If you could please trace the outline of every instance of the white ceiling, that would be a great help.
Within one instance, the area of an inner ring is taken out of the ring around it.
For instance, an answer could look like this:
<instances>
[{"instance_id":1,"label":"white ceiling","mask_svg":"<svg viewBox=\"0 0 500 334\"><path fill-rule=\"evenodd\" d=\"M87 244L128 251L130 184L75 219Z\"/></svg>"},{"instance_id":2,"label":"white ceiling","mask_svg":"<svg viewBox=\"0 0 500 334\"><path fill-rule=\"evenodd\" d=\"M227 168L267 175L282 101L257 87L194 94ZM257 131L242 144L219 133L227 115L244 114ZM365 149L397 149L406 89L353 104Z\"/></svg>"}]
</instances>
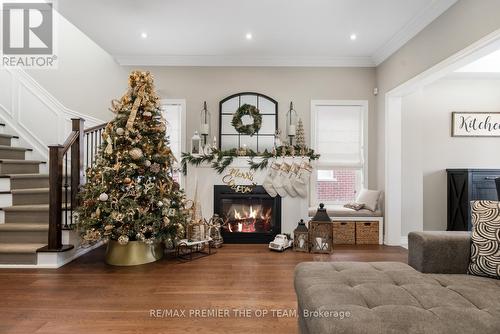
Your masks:
<instances>
[{"instance_id":1,"label":"white ceiling","mask_svg":"<svg viewBox=\"0 0 500 334\"><path fill-rule=\"evenodd\" d=\"M261 66L374 66L379 64L458 0L226 0L64 0L57 3L58 11L124 65L136 65ZM250 32L253 36L252 40L246 40L245 35ZM349 37L354 32L358 38L352 42ZM148 34L147 38L140 37L143 32Z\"/></svg>"}]
</instances>

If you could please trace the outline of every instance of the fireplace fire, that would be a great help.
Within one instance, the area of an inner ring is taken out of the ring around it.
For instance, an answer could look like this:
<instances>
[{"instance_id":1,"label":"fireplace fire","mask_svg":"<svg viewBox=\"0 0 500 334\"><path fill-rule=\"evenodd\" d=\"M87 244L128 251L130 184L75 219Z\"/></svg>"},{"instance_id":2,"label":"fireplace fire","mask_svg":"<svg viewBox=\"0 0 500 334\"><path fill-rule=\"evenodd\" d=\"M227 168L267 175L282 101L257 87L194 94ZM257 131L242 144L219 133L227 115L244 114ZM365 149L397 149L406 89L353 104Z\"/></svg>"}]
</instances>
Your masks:
<instances>
[{"instance_id":1,"label":"fireplace fire","mask_svg":"<svg viewBox=\"0 0 500 334\"><path fill-rule=\"evenodd\" d=\"M273 240L274 236L281 232L281 197L273 198L266 193L264 189L260 186L255 187L251 193L242 194L234 192L230 187L218 185L214 187L214 212L218 214L223 219L224 223L222 230L224 241L228 243L265 243Z\"/></svg>"},{"instance_id":2,"label":"fireplace fire","mask_svg":"<svg viewBox=\"0 0 500 334\"><path fill-rule=\"evenodd\" d=\"M271 230L272 208L263 209L263 205L254 205L237 204L233 204L225 216L225 222L224 227L230 232L241 232L245 233L252 232L260 232L266 233Z\"/></svg>"}]
</instances>

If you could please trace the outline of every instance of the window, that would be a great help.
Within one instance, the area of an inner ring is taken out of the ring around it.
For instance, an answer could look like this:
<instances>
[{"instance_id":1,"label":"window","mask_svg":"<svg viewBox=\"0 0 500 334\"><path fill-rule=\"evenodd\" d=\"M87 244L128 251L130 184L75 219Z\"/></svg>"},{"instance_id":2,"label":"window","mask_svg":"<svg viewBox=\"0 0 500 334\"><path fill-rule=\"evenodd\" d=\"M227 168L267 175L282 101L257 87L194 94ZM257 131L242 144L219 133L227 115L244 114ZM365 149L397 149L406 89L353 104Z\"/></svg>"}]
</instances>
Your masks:
<instances>
[{"instance_id":1,"label":"window","mask_svg":"<svg viewBox=\"0 0 500 334\"><path fill-rule=\"evenodd\" d=\"M167 122L167 128L166 132L169 139L169 146L178 162L174 165L173 178L182 185L182 179L180 170L181 152L185 150L184 138L185 134L185 100L173 100L167 99L165 100L161 100L161 108L163 116Z\"/></svg>"},{"instance_id":2,"label":"window","mask_svg":"<svg viewBox=\"0 0 500 334\"><path fill-rule=\"evenodd\" d=\"M357 194L366 182L366 151L365 147L366 133L366 123L367 101L312 101L311 139L313 148L321 155L311 183L311 205L316 205L320 202L331 204L342 204L354 200Z\"/></svg>"}]
</instances>

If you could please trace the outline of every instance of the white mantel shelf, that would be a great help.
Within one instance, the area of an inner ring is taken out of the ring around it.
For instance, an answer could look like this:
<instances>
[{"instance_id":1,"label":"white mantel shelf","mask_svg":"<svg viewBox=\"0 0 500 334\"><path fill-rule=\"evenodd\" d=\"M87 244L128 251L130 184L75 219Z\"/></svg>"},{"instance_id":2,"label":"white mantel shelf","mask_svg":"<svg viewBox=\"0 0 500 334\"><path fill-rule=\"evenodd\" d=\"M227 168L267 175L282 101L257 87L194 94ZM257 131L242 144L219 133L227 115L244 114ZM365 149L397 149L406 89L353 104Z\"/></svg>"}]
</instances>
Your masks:
<instances>
[{"instance_id":1,"label":"white mantel shelf","mask_svg":"<svg viewBox=\"0 0 500 334\"><path fill-rule=\"evenodd\" d=\"M231 168L237 168L243 171L248 171L254 173L254 181L257 185L261 185L267 173L267 169L254 171L250 170L248 162L252 157L236 157L233 161L222 174L219 174L212 168L210 163L205 163L195 166L188 164L187 168L186 183L186 194L188 198L194 198L195 188L197 182L197 188L198 200L201 204L203 216L208 219L213 215L214 205L214 185L225 185L222 181L223 176L229 173ZM308 220L308 198L293 197L287 196L282 198L281 209L281 229L282 233L292 233L300 219ZM251 184L250 180L237 179L235 184L244 185ZM284 157L285 161L293 161L293 157ZM254 161L258 161L259 157L254 157Z\"/></svg>"}]
</instances>

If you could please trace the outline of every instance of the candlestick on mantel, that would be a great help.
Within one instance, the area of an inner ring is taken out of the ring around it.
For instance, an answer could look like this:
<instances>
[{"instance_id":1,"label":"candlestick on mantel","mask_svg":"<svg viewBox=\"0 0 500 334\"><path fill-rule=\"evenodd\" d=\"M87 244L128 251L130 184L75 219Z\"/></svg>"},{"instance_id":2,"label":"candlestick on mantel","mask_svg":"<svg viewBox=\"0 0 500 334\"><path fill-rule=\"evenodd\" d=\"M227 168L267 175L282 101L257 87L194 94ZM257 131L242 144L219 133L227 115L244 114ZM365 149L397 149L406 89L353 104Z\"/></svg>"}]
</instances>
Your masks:
<instances>
[{"instance_id":1,"label":"candlestick on mantel","mask_svg":"<svg viewBox=\"0 0 500 334\"><path fill-rule=\"evenodd\" d=\"M208 110L207 103L208 102L204 101L202 111L201 109L200 116L200 134L202 135L203 139L203 145L207 145L207 139L209 135L210 131L210 125L211 115L209 111Z\"/></svg>"}]
</instances>

